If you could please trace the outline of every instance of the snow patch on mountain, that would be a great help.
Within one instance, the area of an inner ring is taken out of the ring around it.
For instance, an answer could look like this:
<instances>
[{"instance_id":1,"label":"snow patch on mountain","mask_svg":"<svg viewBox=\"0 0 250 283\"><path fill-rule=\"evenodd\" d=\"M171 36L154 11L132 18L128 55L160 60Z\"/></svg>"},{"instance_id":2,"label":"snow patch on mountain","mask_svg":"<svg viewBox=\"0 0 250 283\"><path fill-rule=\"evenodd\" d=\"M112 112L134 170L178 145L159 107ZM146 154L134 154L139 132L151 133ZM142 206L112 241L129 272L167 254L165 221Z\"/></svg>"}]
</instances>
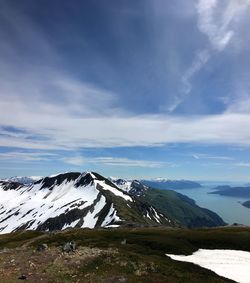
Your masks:
<instances>
[{"instance_id":1,"label":"snow patch on mountain","mask_svg":"<svg viewBox=\"0 0 250 283\"><path fill-rule=\"evenodd\" d=\"M143 195L143 194L148 188L148 187L140 182L140 181L136 180L114 179L116 178L109 177L109 181L110 180L118 187L122 190L129 193L131 195L135 196L139 196Z\"/></svg>"},{"instance_id":2,"label":"snow patch on mountain","mask_svg":"<svg viewBox=\"0 0 250 283\"><path fill-rule=\"evenodd\" d=\"M125 193L119 190L117 190L117 189L105 184L105 182L101 181L98 183L102 185L102 189L111 191L114 195L124 198L124 199L132 202L133 201L132 199L129 195L123 194Z\"/></svg>"}]
</instances>

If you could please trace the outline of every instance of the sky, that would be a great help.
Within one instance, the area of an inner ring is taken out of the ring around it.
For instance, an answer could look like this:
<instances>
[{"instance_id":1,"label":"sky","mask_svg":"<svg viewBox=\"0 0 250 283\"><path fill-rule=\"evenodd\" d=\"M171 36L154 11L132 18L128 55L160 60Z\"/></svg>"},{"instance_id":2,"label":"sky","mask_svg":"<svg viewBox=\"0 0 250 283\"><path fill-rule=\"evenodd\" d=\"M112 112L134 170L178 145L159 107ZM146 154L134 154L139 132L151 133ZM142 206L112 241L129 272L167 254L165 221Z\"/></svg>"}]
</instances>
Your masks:
<instances>
[{"instance_id":1,"label":"sky","mask_svg":"<svg viewBox=\"0 0 250 283\"><path fill-rule=\"evenodd\" d=\"M75 1L59 0L0 0L0 177L27 175L44 176L66 171L97 171L103 175L130 178L153 178L160 177L174 179L237 181L250 182L250 0L111 0L101 1L93 0Z\"/></svg>"}]
</instances>

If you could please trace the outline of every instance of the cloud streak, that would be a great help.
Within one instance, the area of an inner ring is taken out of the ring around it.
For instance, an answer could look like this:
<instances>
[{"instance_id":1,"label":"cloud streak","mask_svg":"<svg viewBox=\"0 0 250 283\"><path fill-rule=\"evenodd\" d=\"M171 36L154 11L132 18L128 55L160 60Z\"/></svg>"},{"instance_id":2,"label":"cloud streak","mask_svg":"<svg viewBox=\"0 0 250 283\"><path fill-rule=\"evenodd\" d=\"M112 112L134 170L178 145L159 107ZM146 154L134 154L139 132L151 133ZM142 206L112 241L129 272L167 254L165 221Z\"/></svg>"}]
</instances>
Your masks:
<instances>
[{"instance_id":1,"label":"cloud streak","mask_svg":"<svg viewBox=\"0 0 250 283\"><path fill-rule=\"evenodd\" d=\"M89 117L75 117L75 115L70 113L62 113L58 112L57 106L50 105L45 113L42 108L34 109L30 111L24 111L25 104L16 102L12 103L12 108L15 109L14 113L20 113L18 120L16 115L6 107L6 102L0 102L0 105L3 110L0 114L0 120L3 126L9 126L24 130L17 133L13 136L12 131L9 136L5 131L5 135L0 136L0 146L39 149L58 149L71 150L89 147L111 147L134 146L159 146L165 144L178 142L183 143L187 143L191 142L205 144L230 144L250 146L250 133L244 129L250 128L250 114L226 113L219 115L185 117L156 115L117 115Z\"/></svg>"},{"instance_id":2,"label":"cloud streak","mask_svg":"<svg viewBox=\"0 0 250 283\"><path fill-rule=\"evenodd\" d=\"M170 111L175 110L182 102L192 90L192 80L194 76L200 72L214 55L214 54L222 52L230 43L235 35L237 23L241 21L242 16L250 7L250 0L231 0L226 2L226 4L221 4L221 2L216 0L198 0L196 5L197 15L197 26L201 33L202 33L207 37L209 44L205 47L197 51L191 65L184 73L181 79L182 83L181 94L176 97L175 103L171 106Z\"/></svg>"},{"instance_id":3,"label":"cloud streak","mask_svg":"<svg viewBox=\"0 0 250 283\"><path fill-rule=\"evenodd\" d=\"M14 151L10 152L0 153L0 160L5 160L17 162L16 161L26 162L41 161L47 161L53 159L58 158L58 155L54 153L48 152L21 152Z\"/></svg>"},{"instance_id":4,"label":"cloud streak","mask_svg":"<svg viewBox=\"0 0 250 283\"><path fill-rule=\"evenodd\" d=\"M193 154L193 156L192 154L193 158L198 159L196 160L203 159L219 160L231 161L235 159L234 158L227 156L212 156L208 154Z\"/></svg>"},{"instance_id":5,"label":"cloud streak","mask_svg":"<svg viewBox=\"0 0 250 283\"><path fill-rule=\"evenodd\" d=\"M169 167L175 166L174 165L174 164L166 162L157 161L145 160L141 160L125 158L113 157L104 157L88 158L84 158L80 156L75 157L63 158L63 161L66 163L78 166L86 165L87 164L115 166L130 167L154 168Z\"/></svg>"}]
</instances>

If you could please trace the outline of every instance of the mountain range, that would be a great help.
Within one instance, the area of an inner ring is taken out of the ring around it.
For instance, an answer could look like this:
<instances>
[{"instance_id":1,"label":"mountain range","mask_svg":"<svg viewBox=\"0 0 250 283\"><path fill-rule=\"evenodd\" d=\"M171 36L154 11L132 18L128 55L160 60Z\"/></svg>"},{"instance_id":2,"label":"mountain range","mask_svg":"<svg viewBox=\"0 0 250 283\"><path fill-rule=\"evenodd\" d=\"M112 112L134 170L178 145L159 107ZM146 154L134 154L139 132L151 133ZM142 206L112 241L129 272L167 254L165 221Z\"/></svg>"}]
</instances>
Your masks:
<instances>
[{"instance_id":1,"label":"mountain range","mask_svg":"<svg viewBox=\"0 0 250 283\"><path fill-rule=\"evenodd\" d=\"M217 194L225 196L239 197L244 198L250 198L250 186L240 187L232 187L228 185L224 185L222 186L218 186L213 189L215 191L210 192L210 194Z\"/></svg>"},{"instance_id":2,"label":"mountain range","mask_svg":"<svg viewBox=\"0 0 250 283\"><path fill-rule=\"evenodd\" d=\"M200 183L188 180L172 180L160 178L156 179L150 180L141 180L142 183L153 188L165 189L176 190L180 190L191 189L200 188L202 187Z\"/></svg>"},{"instance_id":3,"label":"mountain range","mask_svg":"<svg viewBox=\"0 0 250 283\"><path fill-rule=\"evenodd\" d=\"M119 179L106 178L95 172L68 172L46 177L29 184L18 182L11 180L4 180L0 181L0 233L6 233L21 230L33 230L44 231L63 230L69 228L87 228L131 226L154 226L177 227L205 227L220 226L225 225L224 221L216 214L206 209L201 208L196 205L194 201L183 195L169 190L159 190L153 189L136 180L130 181Z\"/></svg>"},{"instance_id":4,"label":"mountain range","mask_svg":"<svg viewBox=\"0 0 250 283\"><path fill-rule=\"evenodd\" d=\"M12 177L0 180L0 181L11 182L16 182L21 184L28 185L33 184L34 182L39 180L43 178L42 176L15 176L13 177Z\"/></svg>"}]
</instances>

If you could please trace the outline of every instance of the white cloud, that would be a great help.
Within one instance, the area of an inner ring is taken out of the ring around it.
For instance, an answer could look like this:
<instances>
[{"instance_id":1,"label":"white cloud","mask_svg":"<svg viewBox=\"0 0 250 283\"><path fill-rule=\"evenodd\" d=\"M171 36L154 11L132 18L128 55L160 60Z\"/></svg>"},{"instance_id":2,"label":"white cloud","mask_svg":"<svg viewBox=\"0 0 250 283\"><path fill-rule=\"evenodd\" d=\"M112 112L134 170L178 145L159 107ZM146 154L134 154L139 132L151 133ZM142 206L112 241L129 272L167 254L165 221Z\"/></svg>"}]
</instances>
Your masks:
<instances>
[{"instance_id":1,"label":"white cloud","mask_svg":"<svg viewBox=\"0 0 250 283\"><path fill-rule=\"evenodd\" d=\"M222 51L231 41L235 33L233 24L237 23L237 21L240 21L242 15L246 12L250 5L250 0L231 0L224 2L216 0L198 0L197 6L198 20L198 27L202 33L204 33L208 38L212 48L218 51Z\"/></svg>"},{"instance_id":2,"label":"white cloud","mask_svg":"<svg viewBox=\"0 0 250 283\"><path fill-rule=\"evenodd\" d=\"M156 161L146 160L138 160L125 158L105 157L97 157L99 158L95 158L90 161L92 163L98 164L102 164L114 166L118 166L135 167L157 168L163 167L165 166L169 166L169 167L173 166L173 164L165 162Z\"/></svg>"},{"instance_id":3,"label":"white cloud","mask_svg":"<svg viewBox=\"0 0 250 283\"><path fill-rule=\"evenodd\" d=\"M64 155L57 153L59 154L48 152L38 152L36 151L28 152L8 151L10 152L0 153L0 160L4 160L16 162L25 162L48 161L63 161L64 163L73 165L77 166L81 166L89 164L100 165L116 166L135 167L152 168L171 167L175 167L176 165L172 163L168 162L149 160L133 159L118 157L83 157L81 154L67 157L61 157Z\"/></svg>"},{"instance_id":4,"label":"white cloud","mask_svg":"<svg viewBox=\"0 0 250 283\"><path fill-rule=\"evenodd\" d=\"M66 163L71 164L78 166L81 166L85 164L105 165L112 166L118 166L135 167L156 168L164 167L166 166L170 167L174 166L174 164L165 162L146 160L139 160L126 158L112 157L102 157L88 158L84 158L81 156L76 156L78 157L73 157L65 158L61 159Z\"/></svg>"},{"instance_id":5,"label":"white cloud","mask_svg":"<svg viewBox=\"0 0 250 283\"><path fill-rule=\"evenodd\" d=\"M250 129L250 114L226 113L219 115L184 117L157 115L132 116L116 115L87 118L88 117L76 117L69 113L59 113L56 105L54 110L52 104L45 113L41 108L28 110L22 102L18 101L12 102L12 112L9 104L6 108L6 103L0 100L0 106L2 110L0 113L0 120L2 124L25 130L27 136L17 132L14 137L6 135L0 137L0 146L43 149L62 149L69 150L87 147L109 147L132 146L158 146L163 144L179 142L188 142L216 144L216 143L225 144L243 145L250 146L250 132L245 129ZM35 139L28 139L29 135L37 138Z\"/></svg>"},{"instance_id":6,"label":"white cloud","mask_svg":"<svg viewBox=\"0 0 250 283\"><path fill-rule=\"evenodd\" d=\"M57 158L57 154L48 152L20 152L15 151L11 152L8 152L0 153L0 160L17 161L45 161Z\"/></svg>"},{"instance_id":7,"label":"white cloud","mask_svg":"<svg viewBox=\"0 0 250 283\"><path fill-rule=\"evenodd\" d=\"M1 90L0 111L0 126L11 126L24 131L18 132L3 129L0 136L0 146L16 148L35 149L42 149L49 150L54 149L73 150L86 147L152 146L157 146L168 143L180 142L213 143L244 145L250 146L250 133L246 129L250 129L250 115L246 110L244 115L239 111L234 111L214 116L205 116L185 117L157 115L134 115L123 110L122 106L118 107L117 95L110 91L77 79L63 71L59 63L60 59L46 37L38 28L19 15L13 15L10 8L0 13L18 35L22 29L25 47L31 41L33 43L29 47L37 50L36 57L47 58L45 65L18 65L15 60L8 60L4 59L4 50L10 50L10 54L16 59L18 54L14 44L8 41L9 37L5 35L4 47L0 46L1 55L0 80ZM199 1L199 13L201 29L211 42L211 46L226 46L226 34L232 30L231 25L237 15L245 10L249 1L237 1L236 5L231 1L221 13L222 22L218 22L216 1L204 1ZM211 55L211 49L202 49L197 54L192 64L183 77L185 88L184 93L188 93L191 89L191 78L204 67ZM224 39L221 43L216 43L217 38L216 33L213 29L213 25L217 25L218 29ZM177 97L175 104L170 110L171 111L179 104L183 97ZM81 164L84 160L71 159L71 162ZM215 23L211 22L215 19Z\"/></svg>"},{"instance_id":8,"label":"white cloud","mask_svg":"<svg viewBox=\"0 0 250 283\"><path fill-rule=\"evenodd\" d=\"M227 28L232 19L233 11L232 9L231 15L226 16L225 14L228 8L222 14L222 19L221 23L216 16L218 13L218 0L199 0L197 4L198 22L198 27L202 33L204 33L208 38L213 48L218 51L222 51L230 41L233 35L233 31Z\"/></svg>"}]
</instances>

